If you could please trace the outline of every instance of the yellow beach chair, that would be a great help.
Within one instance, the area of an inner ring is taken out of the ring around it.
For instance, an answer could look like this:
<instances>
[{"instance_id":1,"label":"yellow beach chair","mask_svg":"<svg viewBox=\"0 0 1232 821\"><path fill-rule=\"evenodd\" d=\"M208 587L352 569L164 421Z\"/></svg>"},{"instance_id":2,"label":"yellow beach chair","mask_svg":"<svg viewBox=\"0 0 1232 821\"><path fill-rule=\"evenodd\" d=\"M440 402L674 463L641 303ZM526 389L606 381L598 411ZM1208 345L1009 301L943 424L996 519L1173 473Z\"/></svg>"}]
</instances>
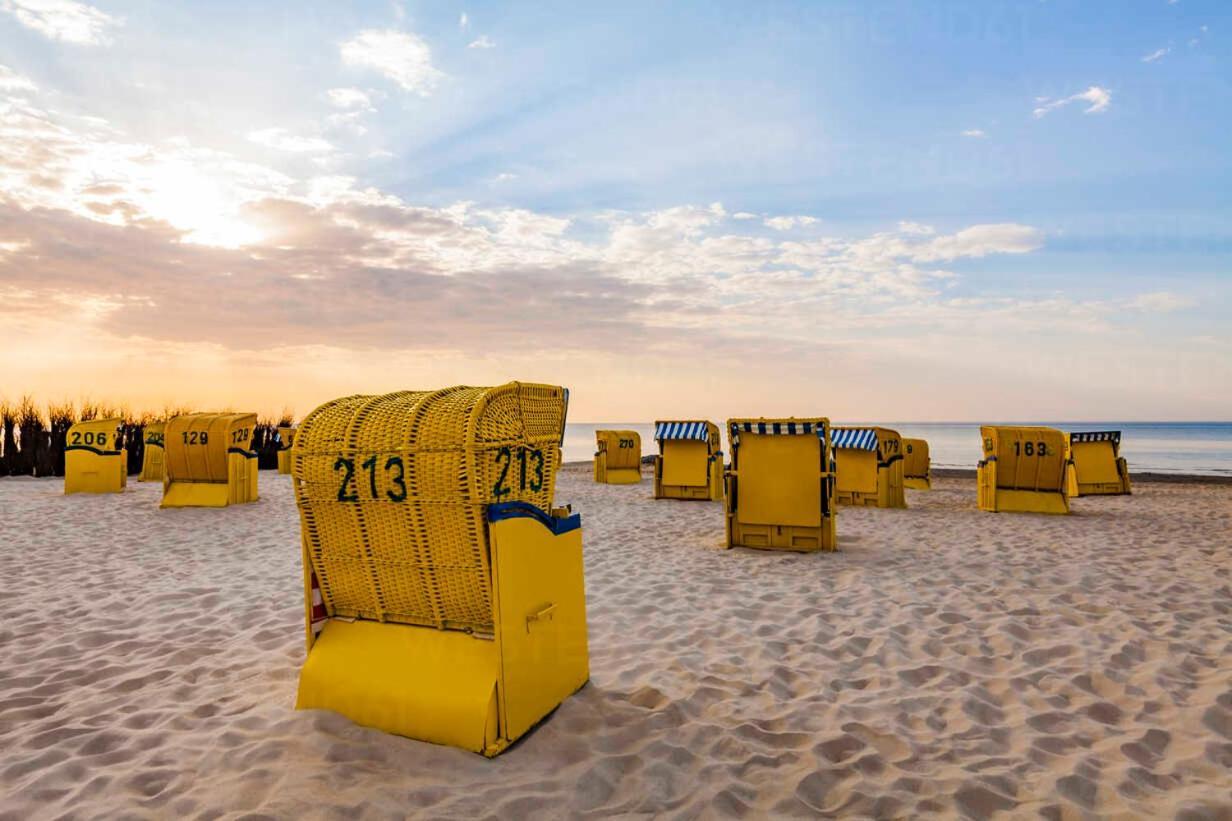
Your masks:
<instances>
[{"instance_id":1,"label":"yellow beach chair","mask_svg":"<svg viewBox=\"0 0 1232 821\"><path fill-rule=\"evenodd\" d=\"M785 550L806 552L837 549L833 498L834 484L831 462L829 422L825 418L789 419L735 419L727 421L731 450L731 466L726 472L727 546Z\"/></svg>"},{"instance_id":2,"label":"yellow beach chair","mask_svg":"<svg viewBox=\"0 0 1232 821\"><path fill-rule=\"evenodd\" d=\"M594 459L594 478L597 483L626 484L641 483L641 444L640 435L636 431L620 430L596 430L596 451Z\"/></svg>"},{"instance_id":3,"label":"yellow beach chair","mask_svg":"<svg viewBox=\"0 0 1232 821\"><path fill-rule=\"evenodd\" d=\"M1073 497L1096 495L1125 495L1131 493L1131 484L1126 460L1119 453L1121 431L1102 431L1098 432L1075 432L1068 435L1066 466L1068 496Z\"/></svg>"},{"instance_id":4,"label":"yellow beach chair","mask_svg":"<svg viewBox=\"0 0 1232 821\"><path fill-rule=\"evenodd\" d=\"M1060 430L1044 427L982 426L981 433L983 444L983 459L977 464L978 502L980 509L998 512L1034 512L1056 514L1069 514L1069 505L1066 490L1066 437Z\"/></svg>"},{"instance_id":5,"label":"yellow beach chair","mask_svg":"<svg viewBox=\"0 0 1232 821\"><path fill-rule=\"evenodd\" d=\"M277 453L277 472L280 474L290 474L290 450L293 444L296 431L295 426L281 426L277 428L279 439L279 449Z\"/></svg>"},{"instance_id":6,"label":"yellow beach chair","mask_svg":"<svg viewBox=\"0 0 1232 821\"><path fill-rule=\"evenodd\" d=\"M720 431L716 425L708 421L691 420L687 421L656 421L655 437L661 452L654 459L654 499L664 498L721 501L723 497L723 455L721 451Z\"/></svg>"},{"instance_id":7,"label":"yellow beach chair","mask_svg":"<svg viewBox=\"0 0 1232 821\"><path fill-rule=\"evenodd\" d=\"M66 495L78 493L119 493L125 489L127 481L127 453L120 443L120 429L123 423L118 417L80 422L70 427L66 435L65 454L65 476L64 491Z\"/></svg>"},{"instance_id":8,"label":"yellow beach chair","mask_svg":"<svg viewBox=\"0 0 1232 821\"><path fill-rule=\"evenodd\" d=\"M589 676L580 517L552 505L569 393L561 387L514 382L494 388L455 387L437 391L346 397L318 407L301 422L291 451L292 481L301 519L307 655L299 680L296 708L333 710L360 724L408 737L495 756L585 684Z\"/></svg>"},{"instance_id":9,"label":"yellow beach chair","mask_svg":"<svg viewBox=\"0 0 1232 821\"><path fill-rule=\"evenodd\" d=\"M165 465L164 490L161 507L222 507L234 504L254 502L258 499L258 472L257 453L251 449L251 441L257 418L253 413L198 413L177 416L167 421L164 430L164 451Z\"/></svg>"},{"instance_id":10,"label":"yellow beach chair","mask_svg":"<svg viewBox=\"0 0 1232 821\"><path fill-rule=\"evenodd\" d=\"M904 485L902 439L896 431L880 427L834 427L832 433L832 441L836 456L836 499L839 503L886 508L906 508Z\"/></svg>"},{"instance_id":11,"label":"yellow beach chair","mask_svg":"<svg viewBox=\"0 0 1232 821\"><path fill-rule=\"evenodd\" d=\"M162 482L165 474L165 451L164 444L165 422L154 422L145 425L143 434L144 442L142 468L138 478L138 482Z\"/></svg>"},{"instance_id":12,"label":"yellow beach chair","mask_svg":"<svg viewBox=\"0 0 1232 821\"><path fill-rule=\"evenodd\" d=\"M931 490L931 468L928 442L922 439L908 438L902 438L903 454L903 483L906 488L922 490Z\"/></svg>"}]
</instances>

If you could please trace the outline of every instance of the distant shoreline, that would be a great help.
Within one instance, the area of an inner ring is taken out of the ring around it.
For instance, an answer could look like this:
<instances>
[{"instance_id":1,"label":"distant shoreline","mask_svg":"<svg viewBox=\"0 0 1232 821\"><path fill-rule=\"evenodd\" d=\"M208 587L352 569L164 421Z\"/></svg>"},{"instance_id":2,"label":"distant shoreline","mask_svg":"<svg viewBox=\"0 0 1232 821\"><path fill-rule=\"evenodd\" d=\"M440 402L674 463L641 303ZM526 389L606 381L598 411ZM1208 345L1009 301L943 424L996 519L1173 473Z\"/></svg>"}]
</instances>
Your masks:
<instances>
[{"instance_id":1,"label":"distant shoreline","mask_svg":"<svg viewBox=\"0 0 1232 821\"><path fill-rule=\"evenodd\" d=\"M1207 484L1214 485L1232 485L1232 476L1179 473L1141 472L1131 472L1131 483ZM931 475L938 478L976 479L976 469L950 468L932 468ZM592 462L588 460L577 460L562 463L566 467L591 466Z\"/></svg>"}]
</instances>

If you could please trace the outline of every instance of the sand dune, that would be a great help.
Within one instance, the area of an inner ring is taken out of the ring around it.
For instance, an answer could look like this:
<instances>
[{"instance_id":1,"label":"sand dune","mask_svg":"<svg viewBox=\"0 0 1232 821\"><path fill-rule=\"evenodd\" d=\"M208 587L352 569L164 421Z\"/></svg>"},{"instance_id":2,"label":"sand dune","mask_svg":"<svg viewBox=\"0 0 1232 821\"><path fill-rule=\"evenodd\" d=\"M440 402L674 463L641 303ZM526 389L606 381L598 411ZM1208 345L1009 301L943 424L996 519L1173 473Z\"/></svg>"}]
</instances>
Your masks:
<instances>
[{"instance_id":1,"label":"sand dune","mask_svg":"<svg viewBox=\"0 0 1232 821\"><path fill-rule=\"evenodd\" d=\"M980 513L971 480L941 479L932 493L908 491L911 510L841 510L840 554L802 555L724 549L720 504L651 501L649 487L594 486L585 465L565 469L558 495L584 514L592 682L522 742L495 760L366 730L337 715L291 710L303 650L298 528L288 477L263 472L260 503L218 511L157 509L158 487L139 485L120 497L61 496L57 480L0 480L0 814L4 817L406 817L501 817L636 814L725 817L848 815L902 817L931 813L1075 818L1096 815L1232 818L1232 487L1143 484L1131 498L1079 499L1070 518Z\"/></svg>"}]
</instances>

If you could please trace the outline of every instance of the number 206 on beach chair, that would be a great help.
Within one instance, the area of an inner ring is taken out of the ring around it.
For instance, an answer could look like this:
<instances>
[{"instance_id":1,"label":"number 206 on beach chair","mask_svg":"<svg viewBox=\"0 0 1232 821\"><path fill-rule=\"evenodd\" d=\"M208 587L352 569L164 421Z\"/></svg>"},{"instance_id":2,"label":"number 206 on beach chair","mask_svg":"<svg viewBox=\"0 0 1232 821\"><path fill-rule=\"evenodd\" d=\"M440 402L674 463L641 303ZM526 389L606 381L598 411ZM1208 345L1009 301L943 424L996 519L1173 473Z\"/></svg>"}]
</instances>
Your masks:
<instances>
[{"instance_id":1,"label":"number 206 on beach chair","mask_svg":"<svg viewBox=\"0 0 1232 821\"><path fill-rule=\"evenodd\" d=\"M1126 460L1119 453L1121 431L1101 431L1097 432L1074 432L1069 434L1066 464L1067 476L1067 490L1070 497L1097 495L1122 495L1131 493L1131 484Z\"/></svg>"},{"instance_id":2,"label":"number 206 on beach chair","mask_svg":"<svg viewBox=\"0 0 1232 821\"><path fill-rule=\"evenodd\" d=\"M727 546L800 551L837 550L829 424L825 418L793 419L734 419L727 422L731 448L731 465L726 475Z\"/></svg>"},{"instance_id":3,"label":"number 206 on beach chair","mask_svg":"<svg viewBox=\"0 0 1232 821\"><path fill-rule=\"evenodd\" d=\"M77 423L70 427L66 435L65 452L65 474L64 491L66 495L78 493L119 493L125 489L127 481L127 451L120 447L119 430L123 420L113 418L91 420Z\"/></svg>"},{"instance_id":4,"label":"number 206 on beach chair","mask_svg":"<svg viewBox=\"0 0 1232 821\"><path fill-rule=\"evenodd\" d=\"M978 463L977 475L979 508L987 511L1033 512L1059 514L1069 514L1069 506L1065 485L1066 476L1065 437L1061 431L1045 427L982 426L983 459Z\"/></svg>"},{"instance_id":5,"label":"number 206 on beach chair","mask_svg":"<svg viewBox=\"0 0 1232 821\"><path fill-rule=\"evenodd\" d=\"M708 421L656 421L654 438L659 443L660 453L654 459L654 497L659 500L664 498L720 501L723 497L723 455L721 451L720 431L716 425Z\"/></svg>"},{"instance_id":6,"label":"number 206 on beach chair","mask_svg":"<svg viewBox=\"0 0 1232 821\"><path fill-rule=\"evenodd\" d=\"M258 501L258 472L257 453L249 449L257 418L253 413L200 413L177 416L167 421L164 430L164 490L161 507L218 507Z\"/></svg>"},{"instance_id":7,"label":"number 206 on beach chair","mask_svg":"<svg viewBox=\"0 0 1232 821\"><path fill-rule=\"evenodd\" d=\"M589 680L580 516L552 507L568 393L559 387L514 382L495 388L455 387L437 391L347 397L320 406L301 422L291 452L292 482L301 519L307 653L298 684L297 709L331 709L361 724L404 736L496 756Z\"/></svg>"},{"instance_id":8,"label":"number 206 on beach chair","mask_svg":"<svg viewBox=\"0 0 1232 821\"><path fill-rule=\"evenodd\" d=\"M596 430L596 451L594 459L594 478L597 483L622 484L635 484L641 481L641 437L636 431L620 430Z\"/></svg>"}]
</instances>

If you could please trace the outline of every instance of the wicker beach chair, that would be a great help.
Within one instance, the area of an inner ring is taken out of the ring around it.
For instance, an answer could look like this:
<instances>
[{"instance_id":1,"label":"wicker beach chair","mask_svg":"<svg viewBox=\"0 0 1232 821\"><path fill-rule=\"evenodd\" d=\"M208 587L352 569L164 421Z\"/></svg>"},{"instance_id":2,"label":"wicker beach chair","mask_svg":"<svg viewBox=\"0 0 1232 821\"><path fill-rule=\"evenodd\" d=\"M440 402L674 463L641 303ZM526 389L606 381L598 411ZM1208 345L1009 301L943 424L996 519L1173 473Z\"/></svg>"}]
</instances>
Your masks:
<instances>
[{"instance_id":1,"label":"wicker beach chair","mask_svg":"<svg viewBox=\"0 0 1232 821\"><path fill-rule=\"evenodd\" d=\"M928 441L922 439L910 438L902 438L903 452L903 483L905 488L921 490L931 490L931 467Z\"/></svg>"},{"instance_id":2,"label":"wicker beach chair","mask_svg":"<svg viewBox=\"0 0 1232 821\"><path fill-rule=\"evenodd\" d=\"M65 472L64 493L68 495L78 493L119 493L125 489L127 481L127 452L120 445L120 429L123 423L117 418L88 420L74 424L67 430L65 449Z\"/></svg>"},{"instance_id":3,"label":"wicker beach chair","mask_svg":"<svg viewBox=\"0 0 1232 821\"><path fill-rule=\"evenodd\" d=\"M1131 493L1131 484L1126 459L1120 456L1119 449L1121 437L1121 431L1096 431L1092 432L1073 432L1068 435L1066 463L1068 496L1073 497L1096 495L1125 495Z\"/></svg>"},{"instance_id":4,"label":"wicker beach chair","mask_svg":"<svg viewBox=\"0 0 1232 821\"><path fill-rule=\"evenodd\" d=\"M837 549L833 495L834 491L829 422L826 418L788 419L733 419L727 421L731 450L731 464L726 473L727 547L745 547L806 552Z\"/></svg>"},{"instance_id":5,"label":"wicker beach chair","mask_svg":"<svg viewBox=\"0 0 1232 821\"><path fill-rule=\"evenodd\" d=\"M164 453L165 465L164 490L161 507L223 507L233 504L255 502L258 498L258 474L257 453L251 449L251 441L257 418L253 413L198 413L177 416L167 421L164 430Z\"/></svg>"},{"instance_id":6,"label":"wicker beach chair","mask_svg":"<svg viewBox=\"0 0 1232 821\"><path fill-rule=\"evenodd\" d=\"M723 497L723 460L719 427L708 421L689 420L685 421L656 421L654 437L660 447L660 454L654 458L654 498L663 498L720 501Z\"/></svg>"},{"instance_id":7,"label":"wicker beach chair","mask_svg":"<svg viewBox=\"0 0 1232 821\"><path fill-rule=\"evenodd\" d=\"M1046 427L982 426L983 459L978 463L977 475L979 507L984 510L998 512L1033 512L1057 514L1069 514L1069 505L1066 490L1066 439L1061 431Z\"/></svg>"},{"instance_id":8,"label":"wicker beach chair","mask_svg":"<svg viewBox=\"0 0 1232 821\"><path fill-rule=\"evenodd\" d=\"M636 431L622 430L596 430L596 451L594 459L594 478L597 483L624 484L635 484L641 481L641 437Z\"/></svg>"},{"instance_id":9,"label":"wicker beach chair","mask_svg":"<svg viewBox=\"0 0 1232 821\"><path fill-rule=\"evenodd\" d=\"M279 426L277 430L279 438L279 449L277 453L277 472L280 474L290 474L290 450L293 444L295 435L297 429L293 426Z\"/></svg>"},{"instance_id":10,"label":"wicker beach chair","mask_svg":"<svg viewBox=\"0 0 1232 821\"><path fill-rule=\"evenodd\" d=\"M301 422L291 452L292 480L302 526L307 655L299 680L297 709L331 709L361 724L404 736L496 756L589 680L580 516L552 507L568 394L564 388L516 382L493 388L456 387L435 391L347 397L320 406Z\"/></svg>"},{"instance_id":11,"label":"wicker beach chair","mask_svg":"<svg viewBox=\"0 0 1232 821\"><path fill-rule=\"evenodd\" d=\"M138 482L163 482L165 474L165 422L152 422L144 426L143 436L144 442L141 472L138 478Z\"/></svg>"},{"instance_id":12,"label":"wicker beach chair","mask_svg":"<svg viewBox=\"0 0 1232 821\"><path fill-rule=\"evenodd\" d=\"M905 508L902 440L897 432L883 427L834 427L832 435L836 456L836 499L839 503L886 508Z\"/></svg>"}]
</instances>

